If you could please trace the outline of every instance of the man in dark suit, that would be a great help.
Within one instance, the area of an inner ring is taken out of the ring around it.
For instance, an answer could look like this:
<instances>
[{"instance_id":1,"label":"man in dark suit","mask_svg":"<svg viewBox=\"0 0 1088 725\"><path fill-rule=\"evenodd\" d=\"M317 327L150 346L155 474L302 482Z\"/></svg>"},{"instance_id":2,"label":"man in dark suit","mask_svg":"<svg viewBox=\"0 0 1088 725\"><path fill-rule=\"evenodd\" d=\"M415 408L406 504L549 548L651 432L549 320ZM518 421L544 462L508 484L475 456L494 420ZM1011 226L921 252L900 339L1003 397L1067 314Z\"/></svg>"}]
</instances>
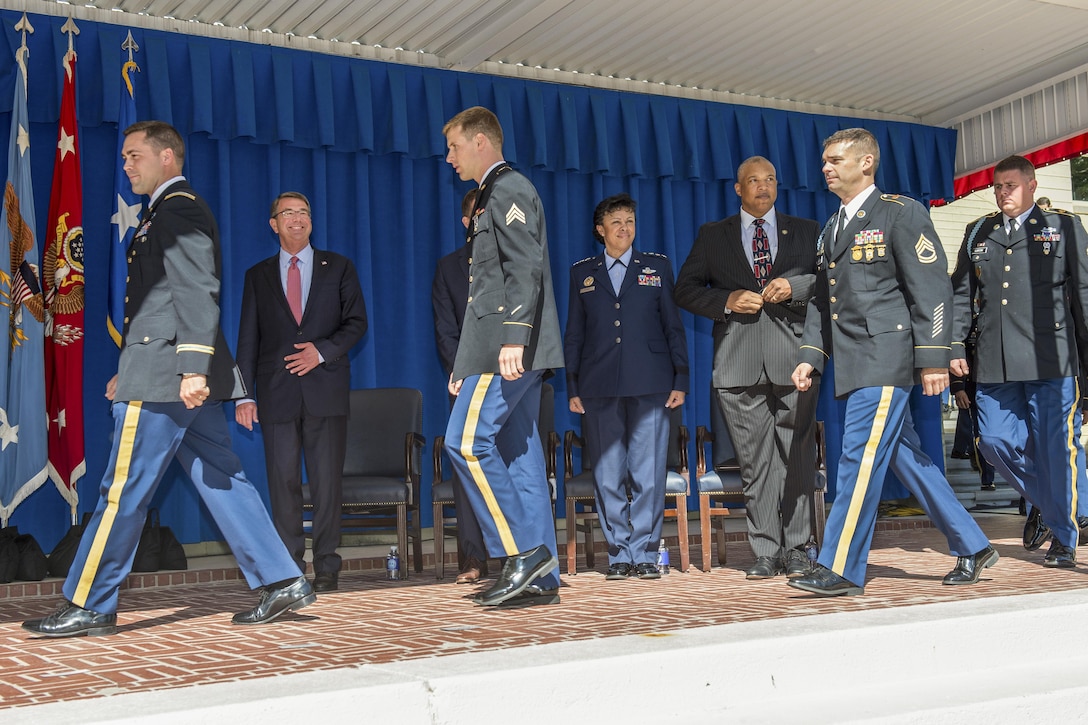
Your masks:
<instances>
[{"instance_id":1,"label":"man in dark suit","mask_svg":"<svg viewBox=\"0 0 1088 725\"><path fill-rule=\"evenodd\" d=\"M885 475L889 467L917 499L937 529L946 536L957 565L943 580L944 585L976 584L983 570L999 560L985 535L957 499L943 473L921 447L909 406L910 389L920 381L925 395L936 396L949 386L950 324L946 324L953 301L945 257L927 210L913 199L880 193L873 181L879 161L879 146L871 133L861 128L838 131L824 141L823 170L829 189L841 199L843 205L825 226L818 242L817 291L808 311L800 359L792 377L799 390L808 390L829 357L835 358L834 393L846 401L842 450L837 473L836 499L827 519L822 549L814 572L789 581L790 586L821 596L863 594L867 561Z\"/></svg>"},{"instance_id":2,"label":"man in dark suit","mask_svg":"<svg viewBox=\"0 0 1088 725\"><path fill-rule=\"evenodd\" d=\"M447 376L452 374L468 297L469 283L468 243L443 257L437 263L432 288L432 299L436 344ZM456 474L452 478L453 492L457 513L458 548L461 556L460 571L455 581L459 584L473 584L487 576L487 555L480 526L464 491L464 484ZM462 224L468 229L478 190L472 188L462 199ZM451 395L451 407L456 398Z\"/></svg>"},{"instance_id":3,"label":"man in dark suit","mask_svg":"<svg viewBox=\"0 0 1088 725\"><path fill-rule=\"evenodd\" d=\"M964 343L953 343L952 372L960 376L974 372L981 452L1010 484L1033 505L1023 541L1028 549L1038 548L1046 538L1047 528L1054 539L1043 563L1046 567L1074 568L1084 508L1085 456L1080 437L1082 410L1077 376L1083 373L1079 352L1088 340L1088 236L1078 216L1059 210L1044 210L1033 201L1037 185L1034 166L1024 157L1011 155L994 168L994 191L999 210L968 225L953 278L955 293L954 340L964 340L973 323L977 328L975 359L969 366Z\"/></svg>"},{"instance_id":4,"label":"man in dark suit","mask_svg":"<svg viewBox=\"0 0 1088 725\"><path fill-rule=\"evenodd\" d=\"M302 506L302 455L305 459L313 516L312 522L314 587L318 593L337 590L341 558L336 550L340 542L342 489L341 480L345 456L350 377L349 352L367 330L366 309L354 263L342 255L314 249L309 242L312 229L310 202L299 192L284 192L272 204L269 224L280 241L279 253L251 267L245 276L238 344L238 364L248 389L257 395L236 405L236 422L250 430L259 420L262 430L273 519L280 536L300 568L304 568L305 545Z\"/></svg>"},{"instance_id":5,"label":"man in dark suit","mask_svg":"<svg viewBox=\"0 0 1088 725\"><path fill-rule=\"evenodd\" d=\"M473 600L482 605L555 603L559 602L555 530L549 484L537 426L542 380L547 371L563 366L562 346L552 284L544 212L533 184L502 160L502 129L492 111L476 106L454 116L443 128L448 150L446 159L463 181L473 180L480 186L469 234L469 291L466 311L449 387L457 397L446 432L446 445L453 468L461 478L480 524L490 557L508 557L494 585Z\"/></svg>"},{"instance_id":6,"label":"man in dark suit","mask_svg":"<svg viewBox=\"0 0 1088 725\"><path fill-rule=\"evenodd\" d=\"M741 200L741 213L702 227L676 282L676 300L681 307L714 320L715 355L711 380L733 441L744 484L749 541L757 559L746 575L748 579L767 579L784 572L790 579L807 573L809 565L803 547L813 532L812 512L815 468L814 426L817 389L798 391L791 379L808 304L815 283L817 222L776 213L777 181L774 165L758 155L745 160L738 169L735 190Z\"/></svg>"},{"instance_id":7,"label":"man in dark suit","mask_svg":"<svg viewBox=\"0 0 1088 725\"><path fill-rule=\"evenodd\" d=\"M219 326L220 248L217 224L205 201L196 195L182 174L185 144L176 130L162 121L144 121L128 127L123 146L124 169L135 193L151 197L128 253L123 339L117 375L107 383L106 397L111 400L115 424L112 449L96 509L84 533L63 588L66 600L53 615L23 623L24 628L43 637L113 634L116 630L118 591L131 568L149 504L168 465L177 457L228 542L250 587L263 589L256 608L233 616L234 624L261 624L316 601L313 591L277 535L259 494L244 473L233 451L221 401L242 397L246 391Z\"/></svg>"},{"instance_id":8,"label":"man in dark suit","mask_svg":"<svg viewBox=\"0 0 1088 725\"><path fill-rule=\"evenodd\" d=\"M673 275L668 259L663 255L637 251L632 247L635 237L635 201L625 193L601 200L594 211L594 235L605 248L604 253L575 263L571 268L570 293L564 350L570 411L584 415L582 427L593 466L596 501L603 531L609 547L608 579L658 579L661 575L655 563L663 520L670 423L665 410L683 405L689 378L686 337L673 296Z\"/></svg>"}]
</instances>

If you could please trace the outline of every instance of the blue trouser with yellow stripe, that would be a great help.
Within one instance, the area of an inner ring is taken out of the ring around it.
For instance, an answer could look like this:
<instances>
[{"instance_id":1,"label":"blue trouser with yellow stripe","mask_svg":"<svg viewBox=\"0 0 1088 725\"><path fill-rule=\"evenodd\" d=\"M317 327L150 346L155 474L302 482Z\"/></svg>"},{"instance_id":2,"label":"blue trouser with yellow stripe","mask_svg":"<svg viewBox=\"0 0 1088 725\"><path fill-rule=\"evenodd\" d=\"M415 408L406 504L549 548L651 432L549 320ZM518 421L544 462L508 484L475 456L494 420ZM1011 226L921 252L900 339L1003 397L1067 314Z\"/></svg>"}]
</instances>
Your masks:
<instances>
[{"instance_id":1,"label":"blue trouser with yellow stripe","mask_svg":"<svg viewBox=\"0 0 1088 725\"><path fill-rule=\"evenodd\" d=\"M978 384L976 394L980 431L980 449L1006 481L1037 508L1057 540L1067 547L1076 548L1078 540L1077 512L1084 504L1078 491L1085 487L1085 455L1079 436L1081 425L1080 397L1076 377L995 384Z\"/></svg>"},{"instance_id":2,"label":"blue trouser with yellow stripe","mask_svg":"<svg viewBox=\"0 0 1088 725\"><path fill-rule=\"evenodd\" d=\"M448 423L445 442L451 465L464 484L464 489L479 522L490 557L508 557L545 545L555 556L557 551L553 507L538 427L543 370L525 371L519 379L510 381L492 373L468 376L464 379ZM533 582L544 589L559 587L557 568Z\"/></svg>"},{"instance_id":3,"label":"blue trouser with yellow stripe","mask_svg":"<svg viewBox=\"0 0 1088 725\"><path fill-rule=\"evenodd\" d=\"M283 544L256 489L246 477L239 460L230 447L230 436L221 402L211 401L189 411L180 403L115 402L112 409L115 422L113 447L100 490L98 505L85 531L62 591L75 605L101 613L116 613L119 588L130 571L150 503L166 469L176 455L230 547L250 587L256 588L302 575Z\"/></svg>"},{"instance_id":4,"label":"blue trouser with yellow stripe","mask_svg":"<svg viewBox=\"0 0 1088 725\"><path fill-rule=\"evenodd\" d=\"M826 524L823 547L817 562L856 585L864 586L866 566L885 477L889 467L917 499L934 525L947 538L952 556L971 556L989 545L987 538L956 497L943 473L922 449L909 408L910 387L873 387L855 390L847 396L841 456L838 464L836 497Z\"/></svg>"}]
</instances>

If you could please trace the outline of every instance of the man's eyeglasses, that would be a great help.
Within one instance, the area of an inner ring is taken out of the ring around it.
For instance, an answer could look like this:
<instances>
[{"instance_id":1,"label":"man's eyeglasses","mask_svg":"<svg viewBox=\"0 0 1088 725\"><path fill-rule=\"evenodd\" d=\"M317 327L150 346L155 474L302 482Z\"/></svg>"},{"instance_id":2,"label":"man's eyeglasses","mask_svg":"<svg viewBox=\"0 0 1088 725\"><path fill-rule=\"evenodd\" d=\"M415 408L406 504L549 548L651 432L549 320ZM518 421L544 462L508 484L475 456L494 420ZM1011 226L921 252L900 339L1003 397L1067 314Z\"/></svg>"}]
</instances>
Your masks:
<instances>
[{"instance_id":1,"label":"man's eyeglasses","mask_svg":"<svg viewBox=\"0 0 1088 725\"><path fill-rule=\"evenodd\" d=\"M306 218L310 217L310 211L306 209L286 209L281 211L280 211L275 215L284 219L290 219L297 216L300 218Z\"/></svg>"}]
</instances>

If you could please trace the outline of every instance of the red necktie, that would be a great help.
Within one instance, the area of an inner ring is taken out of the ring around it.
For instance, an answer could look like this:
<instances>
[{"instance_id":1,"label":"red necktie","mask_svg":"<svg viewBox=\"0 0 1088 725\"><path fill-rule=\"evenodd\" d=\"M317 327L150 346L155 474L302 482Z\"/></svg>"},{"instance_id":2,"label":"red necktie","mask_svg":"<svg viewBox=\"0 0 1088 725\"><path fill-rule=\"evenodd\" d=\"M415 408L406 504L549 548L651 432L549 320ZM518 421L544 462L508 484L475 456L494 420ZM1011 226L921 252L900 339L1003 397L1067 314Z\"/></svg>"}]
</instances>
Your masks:
<instances>
[{"instance_id":1,"label":"red necktie","mask_svg":"<svg viewBox=\"0 0 1088 725\"><path fill-rule=\"evenodd\" d=\"M761 289L769 282L772 265L769 241L763 226L765 219L755 219L756 227L753 238L753 271Z\"/></svg>"},{"instance_id":2,"label":"red necktie","mask_svg":"<svg viewBox=\"0 0 1088 725\"><path fill-rule=\"evenodd\" d=\"M290 264L287 275L287 300L297 324L301 324L302 314L302 305L301 276L298 267L298 257L293 255L290 259Z\"/></svg>"}]
</instances>

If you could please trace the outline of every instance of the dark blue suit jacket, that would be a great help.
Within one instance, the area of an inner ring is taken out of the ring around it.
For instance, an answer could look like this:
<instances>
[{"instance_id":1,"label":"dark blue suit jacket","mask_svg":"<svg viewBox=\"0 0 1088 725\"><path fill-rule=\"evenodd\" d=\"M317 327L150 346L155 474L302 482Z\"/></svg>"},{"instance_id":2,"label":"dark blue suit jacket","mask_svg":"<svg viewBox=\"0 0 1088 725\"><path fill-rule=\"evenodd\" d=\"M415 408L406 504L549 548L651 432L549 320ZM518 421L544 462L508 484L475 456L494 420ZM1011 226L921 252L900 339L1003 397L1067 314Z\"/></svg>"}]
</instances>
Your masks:
<instances>
[{"instance_id":1,"label":"dark blue suit jacket","mask_svg":"<svg viewBox=\"0 0 1088 725\"><path fill-rule=\"evenodd\" d=\"M438 261L432 288L432 298L436 343L443 366L447 374L452 373L468 298L469 282L468 246L464 245L457 250L443 257Z\"/></svg>"},{"instance_id":2,"label":"dark blue suit jacket","mask_svg":"<svg viewBox=\"0 0 1088 725\"><path fill-rule=\"evenodd\" d=\"M668 258L662 255L634 250L619 295L614 292L602 254L575 263L571 268L570 297L564 346L569 397L609 397L635 396L689 390L689 373L685 332L673 296L674 278Z\"/></svg>"},{"instance_id":3,"label":"dark blue suit jacket","mask_svg":"<svg viewBox=\"0 0 1088 725\"><path fill-rule=\"evenodd\" d=\"M296 324L281 283L277 254L254 265L246 272L240 324L237 361L248 390L256 395L260 419L264 422L286 422L301 417L304 409L316 417L347 415L350 384L349 350L361 339L367 328L366 310L356 269L348 257L314 248L313 277L301 324ZM293 375L285 369L284 357L295 352L294 343L313 342L325 361L305 376Z\"/></svg>"}]
</instances>

